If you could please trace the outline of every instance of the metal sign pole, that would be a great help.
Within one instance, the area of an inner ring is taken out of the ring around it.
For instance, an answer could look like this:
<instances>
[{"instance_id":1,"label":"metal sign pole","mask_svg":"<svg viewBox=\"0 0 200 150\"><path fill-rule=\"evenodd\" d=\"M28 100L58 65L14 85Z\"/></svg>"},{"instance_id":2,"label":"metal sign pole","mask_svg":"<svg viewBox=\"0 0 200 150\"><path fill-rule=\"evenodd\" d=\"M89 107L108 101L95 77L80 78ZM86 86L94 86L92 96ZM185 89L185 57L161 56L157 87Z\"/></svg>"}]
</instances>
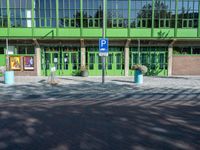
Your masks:
<instances>
[{"instance_id":1,"label":"metal sign pole","mask_svg":"<svg viewBox=\"0 0 200 150\"><path fill-rule=\"evenodd\" d=\"M8 72L9 68L9 63L8 50L8 38L6 38L6 69Z\"/></svg>"},{"instance_id":2,"label":"metal sign pole","mask_svg":"<svg viewBox=\"0 0 200 150\"><path fill-rule=\"evenodd\" d=\"M105 9L105 4L106 6L105 0L103 0L103 26L102 33L102 37L105 38L105 17L106 15L105 12L106 14ZM105 80L105 56L102 56L102 84L104 84Z\"/></svg>"}]
</instances>

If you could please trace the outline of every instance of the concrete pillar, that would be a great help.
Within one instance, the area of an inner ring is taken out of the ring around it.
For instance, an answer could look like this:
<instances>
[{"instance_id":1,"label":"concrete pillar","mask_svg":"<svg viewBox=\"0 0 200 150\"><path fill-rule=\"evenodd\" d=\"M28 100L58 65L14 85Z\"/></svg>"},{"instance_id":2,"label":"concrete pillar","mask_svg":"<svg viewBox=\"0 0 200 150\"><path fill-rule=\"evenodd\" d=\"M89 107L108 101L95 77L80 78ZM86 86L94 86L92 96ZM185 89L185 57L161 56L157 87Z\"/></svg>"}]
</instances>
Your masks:
<instances>
[{"instance_id":1,"label":"concrete pillar","mask_svg":"<svg viewBox=\"0 0 200 150\"><path fill-rule=\"evenodd\" d=\"M125 51L124 49L125 53L125 65L124 70L125 68L124 72L125 70L125 76L129 76L129 47L125 47Z\"/></svg>"},{"instance_id":2,"label":"concrete pillar","mask_svg":"<svg viewBox=\"0 0 200 150\"><path fill-rule=\"evenodd\" d=\"M172 60L173 52L173 48L174 47L170 46L168 48L168 76L171 76L172 74Z\"/></svg>"},{"instance_id":3,"label":"concrete pillar","mask_svg":"<svg viewBox=\"0 0 200 150\"><path fill-rule=\"evenodd\" d=\"M86 48L85 47L81 47L81 66L85 66L86 64Z\"/></svg>"},{"instance_id":4,"label":"concrete pillar","mask_svg":"<svg viewBox=\"0 0 200 150\"><path fill-rule=\"evenodd\" d=\"M35 63L37 67L37 76L41 76L41 48L40 47L36 47L35 49L36 59L37 61Z\"/></svg>"},{"instance_id":5,"label":"concrete pillar","mask_svg":"<svg viewBox=\"0 0 200 150\"><path fill-rule=\"evenodd\" d=\"M86 65L86 50L85 46L84 39L82 39L80 40L81 50L81 66L85 67Z\"/></svg>"}]
</instances>

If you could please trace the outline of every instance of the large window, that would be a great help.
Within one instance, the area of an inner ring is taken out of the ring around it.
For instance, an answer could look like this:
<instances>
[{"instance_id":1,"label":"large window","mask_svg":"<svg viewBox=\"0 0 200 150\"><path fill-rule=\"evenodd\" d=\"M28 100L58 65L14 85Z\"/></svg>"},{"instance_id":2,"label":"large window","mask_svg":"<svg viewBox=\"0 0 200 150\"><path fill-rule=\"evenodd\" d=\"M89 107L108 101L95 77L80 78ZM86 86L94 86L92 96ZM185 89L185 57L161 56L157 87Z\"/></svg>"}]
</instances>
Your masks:
<instances>
[{"instance_id":1,"label":"large window","mask_svg":"<svg viewBox=\"0 0 200 150\"><path fill-rule=\"evenodd\" d=\"M8 27L7 13L7 9L6 0L0 0L0 27Z\"/></svg>"},{"instance_id":2,"label":"large window","mask_svg":"<svg viewBox=\"0 0 200 150\"><path fill-rule=\"evenodd\" d=\"M108 28L127 28L128 26L128 0L108 0L107 3L107 24Z\"/></svg>"},{"instance_id":3,"label":"large window","mask_svg":"<svg viewBox=\"0 0 200 150\"><path fill-rule=\"evenodd\" d=\"M31 15L32 1L33 0L9 0L10 8L10 19L11 27L32 27Z\"/></svg>"},{"instance_id":4,"label":"large window","mask_svg":"<svg viewBox=\"0 0 200 150\"><path fill-rule=\"evenodd\" d=\"M80 27L80 0L59 0L59 27Z\"/></svg>"},{"instance_id":5,"label":"large window","mask_svg":"<svg viewBox=\"0 0 200 150\"><path fill-rule=\"evenodd\" d=\"M152 24L152 0L131 0L131 27L136 28L151 28Z\"/></svg>"},{"instance_id":6,"label":"large window","mask_svg":"<svg viewBox=\"0 0 200 150\"><path fill-rule=\"evenodd\" d=\"M36 27L56 27L56 0L35 0L35 21Z\"/></svg>"},{"instance_id":7,"label":"large window","mask_svg":"<svg viewBox=\"0 0 200 150\"><path fill-rule=\"evenodd\" d=\"M84 0L83 7L83 27L102 27L103 23L103 1L101 0Z\"/></svg>"},{"instance_id":8,"label":"large window","mask_svg":"<svg viewBox=\"0 0 200 150\"><path fill-rule=\"evenodd\" d=\"M197 28L198 26L198 2L199 4L198 0L179 0L178 3L178 28Z\"/></svg>"},{"instance_id":9,"label":"large window","mask_svg":"<svg viewBox=\"0 0 200 150\"><path fill-rule=\"evenodd\" d=\"M174 28L175 26L175 16L176 8L176 4L175 0L156 0L155 3L154 16L155 18L154 23L154 27L157 28Z\"/></svg>"},{"instance_id":10,"label":"large window","mask_svg":"<svg viewBox=\"0 0 200 150\"><path fill-rule=\"evenodd\" d=\"M30 46L20 46L18 47L17 48L17 54L35 54L35 52L34 47Z\"/></svg>"}]
</instances>

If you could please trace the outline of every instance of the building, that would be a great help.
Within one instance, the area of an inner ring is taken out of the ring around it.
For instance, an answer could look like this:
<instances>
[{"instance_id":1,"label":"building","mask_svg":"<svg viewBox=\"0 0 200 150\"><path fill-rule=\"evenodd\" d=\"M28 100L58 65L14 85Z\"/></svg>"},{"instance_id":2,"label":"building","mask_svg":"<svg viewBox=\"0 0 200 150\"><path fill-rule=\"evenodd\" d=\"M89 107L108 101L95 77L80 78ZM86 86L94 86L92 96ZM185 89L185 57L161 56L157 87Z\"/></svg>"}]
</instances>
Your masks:
<instances>
[{"instance_id":1,"label":"building","mask_svg":"<svg viewBox=\"0 0 200 150\"><path fill-rule=\"evenodd\" d=\"M51 67L56 67L56 74L59 76L75 75L81 66L87 66L89 71L89 75L94 76L101 75L101 59L98 54L98 39L102 37L103 15L102 7L103 0L0 0L0 66L5 66L6 62L6 54L9 54L10 69L15 71L15 75L49 75ZM147 75L163 76L172 75L200 75L200 14L200 0L106 0L106 37L109 38L109 55L106 60L106 76L127 76L132 74L131 65L140 63L146 65L149 69ZM8 52L6 49L6 39L8 39Z\"/></svg>"}]
</instances>

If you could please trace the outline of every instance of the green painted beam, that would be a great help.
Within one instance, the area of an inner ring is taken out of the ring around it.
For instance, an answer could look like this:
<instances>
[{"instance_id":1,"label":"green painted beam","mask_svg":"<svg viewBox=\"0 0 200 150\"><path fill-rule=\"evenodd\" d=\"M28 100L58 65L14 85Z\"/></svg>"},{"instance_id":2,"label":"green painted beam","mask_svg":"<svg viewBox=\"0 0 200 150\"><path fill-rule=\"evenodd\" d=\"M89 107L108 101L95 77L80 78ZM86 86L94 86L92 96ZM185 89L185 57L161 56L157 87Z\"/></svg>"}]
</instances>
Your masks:
<instances>
[{"instance_id":1,"label":"green painted beam","mask_svg":"<svg viewBox=\"0 0 200 150\"><path fill-rule=\"evenodd\" d=\"M155 10L154 12L155 6L155 0L152 0L152 22L151 33L151 37L155 36L154 35L154 26L155 14Z\"/></svg>"},{"instance_id":2,"label":"green painted beam","mask_svg":"<svg viewBox=\"0 0 200 150\"><path fill-rule=\"evenodd\" d=\"M81 26L80 37L84 36L83 35L83 0L80 0L80 12L81 22Z\"/></svg>"},{"instance_id":3,"label":"green painted beam","mask_svg":"<svg viewBox=\"0 0 200 150\"><path fill-rule=\"evenodd\" d=\"M7 11L8 21L7 19L8 22L7 35L9 38L9 31L11 26L10 21L10 9L9 0L7 0Z\"/></svg>"},{"instance_id":4,"label":"green painted beam","mask_svg":"<svg viewBox=\"0 0 200 150\"><path fill-rule=\"evenodd\" d=\"M34 6L35 8L34 3L35 5L34 0L32 0L32 11L31 9L32 13L31 15L32 17L32 37L34 37L34 32L35 22L35 18L34 20L35 16L34 9Z\"/></svg>"},{"instance_id":5,"label":"green painted beam","mask_svg":"<svg viewBox=\"0 0 200 150\"><path fill-rule=\"evenodd\" d=\"M178 16L178 0L176 0L176 2L175 6L176 4L175 9L176 9L175 12L175 24L174 33L174 37L177 37L177 30Z\"/></svg>"},{"instance_id":6,"label":"green painted beam","mask_svg":"<svg viewBox=\"0 0 200 150\"><path fill-rule=\"evenodd\" d=\"M58 32L59 28L59 4L58 0L56 0L56 35L59 36L59 30Z\"/></svg>"},{"instance_id":7,"label":"green painted beam","mask_svg":"<svg viewBox=\"0 0 200 150\"><path fill-rule=\"evenodd\" d=\"M130 33L131 25L130 27L131 21L131 0L128 0L128 37L130 37Z\"/></svg>"},{"instance_id":8,"label":"green painted beam","mask_svg":"<svg viewBox=\"0 0 200 150\"><path fill-rule=\"evenodd\" d=\"M200 37L200 2L199 0L198 11L198 16L199 14L198 19L198 31L197 34L198 32L198 37Z\"/></svg>"}]
</instances>

